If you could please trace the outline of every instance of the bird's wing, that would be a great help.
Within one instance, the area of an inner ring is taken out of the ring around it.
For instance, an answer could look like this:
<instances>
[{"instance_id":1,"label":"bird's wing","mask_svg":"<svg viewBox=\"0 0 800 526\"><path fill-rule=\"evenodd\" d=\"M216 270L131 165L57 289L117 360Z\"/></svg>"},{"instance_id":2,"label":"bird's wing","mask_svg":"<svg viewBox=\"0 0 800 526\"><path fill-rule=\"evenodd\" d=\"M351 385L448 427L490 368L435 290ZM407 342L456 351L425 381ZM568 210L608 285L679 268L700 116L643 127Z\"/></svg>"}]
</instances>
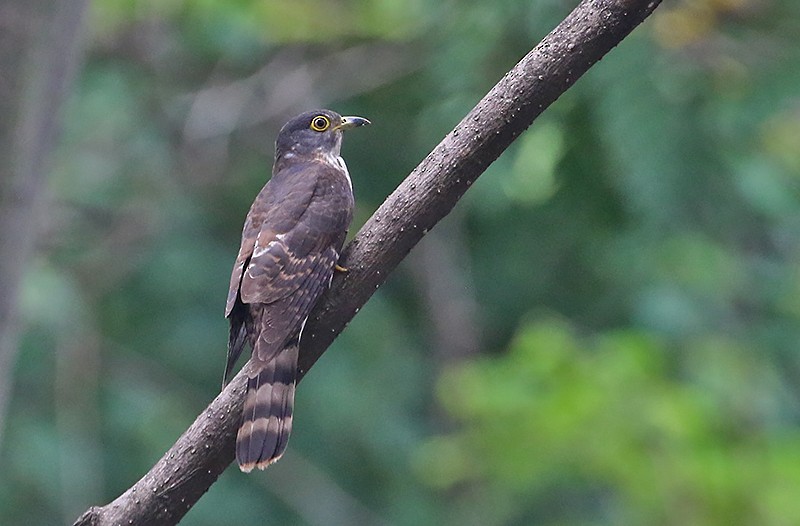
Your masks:
<instances>
[{"instance_id":1,"label":"bird's wing","mask_svg":"<svg viewBox=\"0 0 800 526\"><path fill-rule=\"evenodd\" d=\"M260 285L265 286L264 294L269 295L276 292L271 290L269 277L276 278L286 262L281 258L282 244L290 237L295 237L296 233L292 234L311 204L315 191L315 178L292 172L276 174L264 187L254 201L247 215L242 234L240 249L233 267L226 305L225 317L230 317L238 298L246 269L250 268L252 261L256 258L256 267L251 273L259 274L258 281Z\"/></svg>"},{"instance_id":2,"label":"bird's wing","mask_svg":"<svg viewBox=\"0 0 800 526\"><path fill-rule=\"evenodd\" d=\"M259 229L254 223L252 214L255 202L244 224L240 249L233 267L226 304L225 317L230 317L239 295L239 290L245 266L249 261L252 255Z\"/></svg>"},{"instance_id":3,"label":"bird's wing","mask_svg":"<svg viewBox=\"0 0 800 526\"><path fill-rule=\"evenodd\" d=\"M285 234L276 235L262 247L261 243L257 241L252 255L241 280L240 295L242 302L246 304L272 304L284 299L304 288L308 288L319 279L329 277L322 271L327 268L331 272L338 256L333 248L333 236L327 233L307 231L300 222L297 228Z\"/></svg>"},{"instance_id":4,"label":"bird's wing","mask_svg":"<svg viewBox=\"0 0 800 526\"><path fill-rule=\"evenodd\" d=\"M337 170L331 165L320 163L307 163L289 173L281 172L272 180L278 183L273 191L265 186L266 195L256 200L249 216L255 217L260 224L258 231L251 225L250 237L243 235L243 247L234 269L229 298L235 304L237 294L243 304L253 305L250 311L260 319L259 339L265 340L254 346L259 349L258 358L266 360L279 350L287 339L296 335L319 297L329 284L351 212L343 203L352 203L352 194L341 198L339 186L329 184L335 178L325 171ZM257 202L270 203L266 211Z\"/></svg>"},{"instance_id":5,"label":"bird's wing","mask_svg":"<svg viewBox=\"0 0 800 526\"><path fill-rule=\"evenodd\" d=\"M292 273L283 273L280 280L288 282L284 289L293 291L273 302L259 305L258 314L260 328L254 350L254 358L266 363L282 349L288 340L298 336L304 322L309 315L311 310L330 282L338 255L331 245L320 251L315 251L295 264ZM243 299L248 303L249 295L244 292L247 276L243 281ZM257 293L254 298L259 298Z\"/></svg>"}]
</instances>

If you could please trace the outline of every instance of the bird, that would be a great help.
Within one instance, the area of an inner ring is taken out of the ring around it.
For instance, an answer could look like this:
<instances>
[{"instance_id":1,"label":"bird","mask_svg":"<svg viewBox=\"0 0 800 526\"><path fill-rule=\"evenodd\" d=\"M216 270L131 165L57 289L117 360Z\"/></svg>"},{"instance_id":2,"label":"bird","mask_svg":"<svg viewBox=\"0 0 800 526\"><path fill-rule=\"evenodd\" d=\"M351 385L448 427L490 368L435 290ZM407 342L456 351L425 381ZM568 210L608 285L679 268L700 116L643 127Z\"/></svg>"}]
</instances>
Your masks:
<instances>
[{"instance_id":1,"label":"bird","mask_svg":"<svg viewBox=\"0 0 800 526\"><path fill-rule=\"evenodd\" d=\"M371 123L366 118L355 116L343 116L331 110L320 109L303 113L289 120L280 130L275 141L275 154L271 177L256 197L245 219L240 248L233 267L225 311L230 327L226 367L223 378L223 388L245 346L249 345L251 352L244 405L236 442L236 459L242 472L250 472L254 467L263 469L278 460L284 453L291 433L300 338L309 314L321 295L330 285L335 270L347 271L338 265L341 250L353 215L354 203L352 184L347 167L340 153L343 131Z\"/></svg>"}]
</instances>

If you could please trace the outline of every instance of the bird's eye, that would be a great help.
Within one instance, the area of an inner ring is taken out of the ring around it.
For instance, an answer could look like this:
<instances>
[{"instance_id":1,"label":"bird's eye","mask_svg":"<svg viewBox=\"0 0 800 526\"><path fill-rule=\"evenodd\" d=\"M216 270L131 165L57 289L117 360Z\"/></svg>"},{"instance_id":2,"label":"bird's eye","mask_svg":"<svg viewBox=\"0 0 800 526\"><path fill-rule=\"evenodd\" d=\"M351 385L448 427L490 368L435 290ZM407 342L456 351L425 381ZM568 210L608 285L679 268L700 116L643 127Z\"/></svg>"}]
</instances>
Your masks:
<instances>
[{"instance_id":1,"label":"bird's eye","mask_svg":"<svg viewBox=\"0 0 800 526\"><path fill-rule=\"evenodd\" d=\"M312 119L310 127L315 131L322 132L326 130L330 125L330 120L326 116L322 115L318 115Z\"/></svg>"}]
</instances>

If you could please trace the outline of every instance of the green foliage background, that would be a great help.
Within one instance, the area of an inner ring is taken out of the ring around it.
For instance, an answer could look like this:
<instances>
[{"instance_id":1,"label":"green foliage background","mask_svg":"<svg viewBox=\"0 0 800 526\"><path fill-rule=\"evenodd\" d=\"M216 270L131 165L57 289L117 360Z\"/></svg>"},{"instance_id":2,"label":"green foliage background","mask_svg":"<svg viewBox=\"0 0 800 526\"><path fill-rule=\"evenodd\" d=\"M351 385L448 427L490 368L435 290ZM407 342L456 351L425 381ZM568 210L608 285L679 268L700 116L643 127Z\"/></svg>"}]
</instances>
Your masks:
<instances>
[{"instance_id":1,"label":"green foliage background","mask_svg":"<svg viewBox=\"0 0 800 526\"><path fill-rule=\"evenodd\" d=\"M456 210L401 265L304 381L298 392L295 430L286 458L265 472L245 476L230 468L182 521L187 525L237 524L788 525L800 523L800 87L800 8L795 0L679 0L668 2L549 109L477 182ZM224 300L244 214L268 174L275 132L295 112L320 105L370 118L374 126L348 135L344 149L359 202L353 233L412 168L509 68L574 7L574 2L536 1L94 0L88 27L88 55L65 115L65 127L49 182L50 203L37 255L25 277L22 304L24 331L0 464L0 524L67 524L90 505L110 501L145 473L218 391L225 358Z\"/></svg>"}]
</instances>

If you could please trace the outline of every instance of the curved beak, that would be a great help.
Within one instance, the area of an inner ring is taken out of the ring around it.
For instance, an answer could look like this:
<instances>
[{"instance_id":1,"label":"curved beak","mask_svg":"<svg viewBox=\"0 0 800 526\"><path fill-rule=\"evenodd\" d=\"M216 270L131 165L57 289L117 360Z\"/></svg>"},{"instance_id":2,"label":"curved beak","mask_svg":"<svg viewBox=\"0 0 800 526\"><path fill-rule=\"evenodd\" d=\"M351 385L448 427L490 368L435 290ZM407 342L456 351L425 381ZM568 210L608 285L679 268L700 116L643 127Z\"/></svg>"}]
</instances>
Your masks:
<instances>
[{"instance_id":1,"label":"curved beak","mask_svg":"<svg viewBox=\"0 0 800 526\"><path fill-rule=\"evenodd\" d=\"M334 128L340 130L346 130L365 125L372 124L369 120L365 118L357 116L343 116L339 125Z\"/></svg>"}]
</instances>

